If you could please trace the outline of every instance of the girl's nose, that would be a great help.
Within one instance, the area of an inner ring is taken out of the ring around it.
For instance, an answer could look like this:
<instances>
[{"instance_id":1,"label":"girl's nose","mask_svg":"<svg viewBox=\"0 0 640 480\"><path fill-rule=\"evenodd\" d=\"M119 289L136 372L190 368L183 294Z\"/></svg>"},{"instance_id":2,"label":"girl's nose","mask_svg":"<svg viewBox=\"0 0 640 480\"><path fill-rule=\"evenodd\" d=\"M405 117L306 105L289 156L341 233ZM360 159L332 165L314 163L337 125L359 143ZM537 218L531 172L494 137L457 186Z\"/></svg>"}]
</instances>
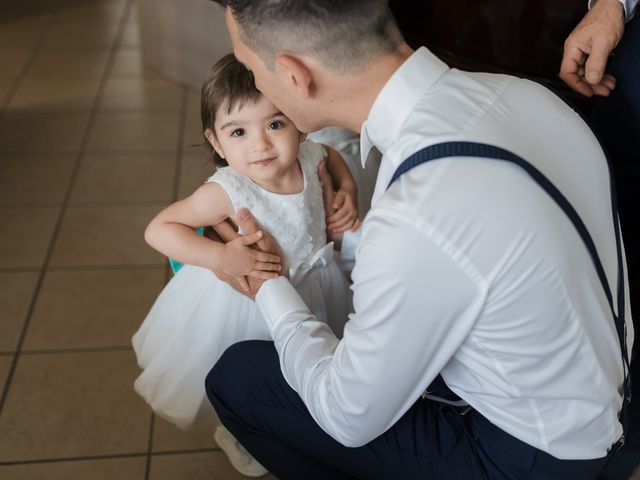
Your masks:
<instances>
[{"instance_id":1,"label":"girl's nose","mask_svg":"<svg viewBox=\"0 0 640 480\"><path fill-rule=\"evenodd\" d=\"M260 133L256 138L254 144L254 149L257 151L263 151L267 150L271 147L271 143L270 140L266 134L267 133Z\"/></svg>"}]
</instances>

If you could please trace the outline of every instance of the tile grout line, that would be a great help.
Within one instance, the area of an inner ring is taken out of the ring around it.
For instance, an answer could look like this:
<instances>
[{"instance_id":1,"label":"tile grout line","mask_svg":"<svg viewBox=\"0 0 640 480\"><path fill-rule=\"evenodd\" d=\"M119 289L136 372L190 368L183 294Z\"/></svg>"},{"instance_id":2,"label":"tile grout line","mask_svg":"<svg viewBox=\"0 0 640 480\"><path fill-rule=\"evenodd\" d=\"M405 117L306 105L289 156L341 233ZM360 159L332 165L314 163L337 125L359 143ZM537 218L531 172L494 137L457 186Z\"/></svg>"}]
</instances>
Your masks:
<instances>
[{"instance_id":1,"label":"tile grout line","mask_svg":"<svg viewBox=\"0 0 640 480\"><path fill-rule=\"evenodd\" d=\"M82 461L86 461L110 459L137 458L142 458L146 456L146 453L141 452L139 453L103 455L71 457L52 458L32 460L0 462L0 466L31 465L35 464L56 463ZM175 450L156 452L155 455L164 456L191 454L221 452L220 448L215 448L179 450Z\"/></svg>"},{"instance_id":2,"label":"tile grout line","mask_svg":"<svg viewBox=\"0 0 640 480\"><path fill-rule=\"evenodd\" d=\"M82 158L87 148L90 135L94 125L101 97L105 89L106 83L113 66L117 50L124 32L125 25L132 7L133 0L128 0L123 9L118 27L105 67L81 140L63 202L55 224L38 278L16 347L16 350L4 383L4 387L0 399L0 414L1 416L6 401L27 332L52 254L71 195L80 166ZM38 48L41 48L46 30L51 27L54 16L42 35ZM1 115L4 115L4 108Z\"/></svg>"}]
</instances>

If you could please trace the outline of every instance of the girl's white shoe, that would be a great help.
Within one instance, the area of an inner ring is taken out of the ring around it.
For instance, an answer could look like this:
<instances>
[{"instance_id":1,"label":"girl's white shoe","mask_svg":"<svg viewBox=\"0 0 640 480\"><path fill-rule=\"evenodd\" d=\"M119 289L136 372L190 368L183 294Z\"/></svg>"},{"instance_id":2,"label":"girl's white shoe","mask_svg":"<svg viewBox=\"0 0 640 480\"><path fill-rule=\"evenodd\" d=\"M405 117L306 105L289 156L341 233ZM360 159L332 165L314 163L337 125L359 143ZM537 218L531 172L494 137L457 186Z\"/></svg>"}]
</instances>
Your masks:
<instances>
[{"instance_id":1,"label":"girl's white shoe","mask_svg":"<svg viewBox=\"0 0 640 480\"><path fill-rule=\"evenodd\" d=\"M219 447L225 452L230 462L235 469L242 474L249 477L260 477L269 473L240 443L224 426L218 425L214 434L214 438Z\"/></svg>"}]
</instances>

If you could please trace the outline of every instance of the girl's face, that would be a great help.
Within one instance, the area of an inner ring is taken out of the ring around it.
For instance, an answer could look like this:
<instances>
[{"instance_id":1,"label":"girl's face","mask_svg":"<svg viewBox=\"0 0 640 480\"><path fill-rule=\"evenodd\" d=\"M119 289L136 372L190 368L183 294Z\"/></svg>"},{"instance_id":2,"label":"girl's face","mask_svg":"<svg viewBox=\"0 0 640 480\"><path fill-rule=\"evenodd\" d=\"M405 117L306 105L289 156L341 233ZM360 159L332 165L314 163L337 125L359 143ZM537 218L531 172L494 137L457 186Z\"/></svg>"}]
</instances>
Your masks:
<instances>
[{"instance_id":1,"label":"girl's face","mask_svg":"<svg viewBox=\"0 0 640 480\"><path fill-rule=\"evenodd\" d=\"M260 184L271 182L290 172L292 168L298 168L296 163L300 143L303 137L292 122L285 116L266 97L262 96L256 103L247 103L242 108L237 107L229 114L224 106L217 111L214 125L215 137L210 130L204 133L218 154L224 158L233 169Z\"/></svg>"}]
</instances>

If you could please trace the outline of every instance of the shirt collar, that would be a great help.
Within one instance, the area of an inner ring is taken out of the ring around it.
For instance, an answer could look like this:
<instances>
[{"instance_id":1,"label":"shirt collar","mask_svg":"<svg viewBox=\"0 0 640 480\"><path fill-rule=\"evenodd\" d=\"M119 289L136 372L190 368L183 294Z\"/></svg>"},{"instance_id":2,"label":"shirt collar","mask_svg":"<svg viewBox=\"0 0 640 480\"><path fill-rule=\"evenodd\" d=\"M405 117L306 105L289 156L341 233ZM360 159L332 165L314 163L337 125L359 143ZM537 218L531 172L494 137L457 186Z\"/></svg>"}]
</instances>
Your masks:
<instances>
[{"instance_id":1,"label":"shirt collar","mask_svg":"<svg viewBox=\"0 0 640 480\"><path fill-rule=\"evenodd\" d=\"M361 151L361 160L364 169L371 147L376 146L384 156L385 151L395 140L404 121L419 100L425 93L449 67L426 48L422 46L412 54L393 74L379 93L370 111L367 119L362 125L360 141Z\"/></svg>"}]
</instances>

